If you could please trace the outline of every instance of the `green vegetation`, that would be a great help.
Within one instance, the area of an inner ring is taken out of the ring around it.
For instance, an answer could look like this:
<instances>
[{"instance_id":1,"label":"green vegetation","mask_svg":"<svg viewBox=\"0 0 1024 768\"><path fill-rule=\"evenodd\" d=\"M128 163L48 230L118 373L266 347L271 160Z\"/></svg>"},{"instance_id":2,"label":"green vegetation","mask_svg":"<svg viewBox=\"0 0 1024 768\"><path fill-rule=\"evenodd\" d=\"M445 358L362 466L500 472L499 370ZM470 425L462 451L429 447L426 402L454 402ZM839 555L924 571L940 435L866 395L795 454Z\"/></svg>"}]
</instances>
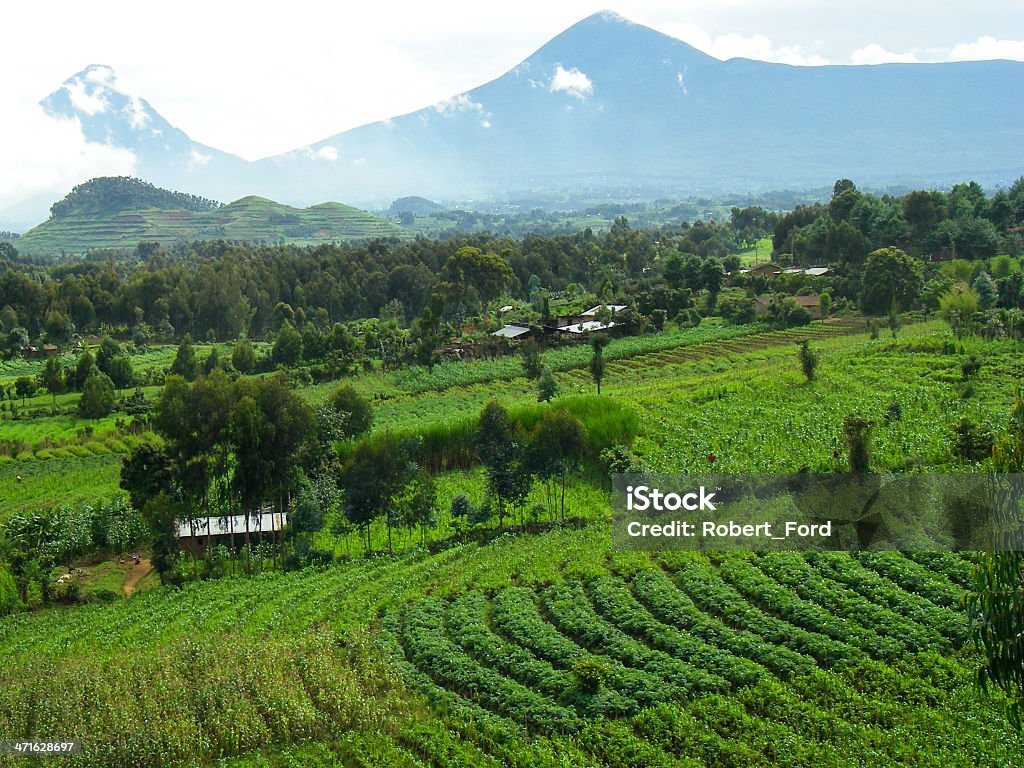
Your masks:
<instances>
[{"instance_id":1,"label":"green vegetation","mask_svg":"<svg viewBox=\"0 0 1024 768\"><path fill-rule=\"evenodd\" d=\"M611 549L609 472L980 472L1019 469L1022 407L1013 390L1021 377L1020 264L1012 258L924 263L919 245L970 198L977 218L992 214L967 188L930 201L946 206L914 235L859 241L896 202L874 200L843 179L828 206L779 216L757 208L730 211L730 222L648 232L617 218L606 232L506 241L487 237L299 249L197 244L193 253L142 246L133 265L113 259L38 269L11 260L0 279L0 320L7 359L0 371L0 739L62 735L84 741L67 765L123 765L908 766L1010 765L1024 752L1024 739L1004 712L1019 713L1019 657L1002 651L1016 635L1018 561L971 553L616 552ZM847 255L828 260L836 276L740 274L737 253L774 230L801 265L822 231ZM287 526L178 541L177 523L266 512ZM491 334L506 322L518 322L537 340L516 348ZM595 318L606 336L560 331L555 319ZM856 312L869 305L890 317L891 337ZM36 340L83 345L74 355L43 350ZM1002 245L1012 246L1011 218L995 226ZM796 301L825 295L820 317ZM918 196L897 203L917 222ZM143 550L139 567L115 557ZM975 685L979 668L990 685L985 695Z\"/></svg>"},{"instance_id":2,"label":"green vegetation","mask_svg":"<svg viewBox=\"0 0 1024 768\"><path fill-rule=\"evenodd\" d=\"M409 237L408 233L399 227L364 211L338 203L323 203L303 210L257 197L246 197L224 206L209 200L156 188L139 180L123 178L94 179L78 186L65 198L53 206L51 218L18 238L16 247L19 253L45 258L70 254L80 255L99 249L134 250L141 241L166 247L198 240L226 240L253 243L306 245L383 237Z\"/></svg>"}]
</instances>

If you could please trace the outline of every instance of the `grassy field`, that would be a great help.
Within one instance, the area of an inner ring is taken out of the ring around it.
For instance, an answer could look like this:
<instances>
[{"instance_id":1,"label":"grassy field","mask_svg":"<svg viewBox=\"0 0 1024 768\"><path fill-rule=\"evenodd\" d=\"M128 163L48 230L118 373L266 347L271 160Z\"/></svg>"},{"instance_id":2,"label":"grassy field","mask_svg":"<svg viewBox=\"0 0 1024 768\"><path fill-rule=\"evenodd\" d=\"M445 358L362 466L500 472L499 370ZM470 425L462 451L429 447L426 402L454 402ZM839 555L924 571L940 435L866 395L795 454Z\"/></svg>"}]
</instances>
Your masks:
<instances>
[{"instance_id":1,"label":"grassy field","mask_svg":"<svg viewBox=\"0 0 1024 768\"><path fill-rule=\"evenodd\" d=\"M754 264L767 263L771 261L772 247L772 239L769 237L759 239L752 247L740 251L736 254L739 258L742 266L749 266Z\"/></svg>"},{"instance_id":2,"label":"grassy field","mask_svg":"<svg viewBox=\"0 0 1024 768\"><path fill-rule=\"evenodd\" d=\"M363 557L355 538L321 533L317 542L341 559L330 567L150 590L113 602L0 618L0 738L62 734L83 738L84 750L67 765L376 766L929 766L1016 765L1024 751L1024 737L1008 728L999 696L983 697L973 685L976 658L961 604L973 565L966 555L917 553L617 553L611 549L609 494L586 476L570 485L569 507L577 522L536 534L495 533L481 541L420 549L418 533L396 533L397 554ZM601 397L635 412L639 429L633 448L649 467L660 470L702 470L711 451L724 472L832 470L844 415L858 412L873 421L874 467L972 471L952 456L953 426L963 417L994 427L1004 422L1024 366L1018 343L954 339L940 323L907 326L897 338L873 339L851 327L818 324L795 330L651 337L612 347ZM473 415L490 396L517 408L536 399L513 358L421 373L368 373L354 381L361 391L389 395L374 402L378 429L424 428ZM97 454L92 471L38 461L0 465L0 500L27 487L5 475L14 467L44 465L57 471L21 480L46 488L65 476L70 487L113 488L115 461ZM455 493L482 496L482 473L471 469L439 476L440 539L454 530L445 509ZM593 390L574 349L550 352L564 394ZM815 382L803 379L796 352L803 338L821 355ZM960 364L971 353L984 360L978 374L965 380ZM116 582L116 570L95 575L97 582ZM306 391L317 402L329 387Z\"/></svg>"}]
</instances>

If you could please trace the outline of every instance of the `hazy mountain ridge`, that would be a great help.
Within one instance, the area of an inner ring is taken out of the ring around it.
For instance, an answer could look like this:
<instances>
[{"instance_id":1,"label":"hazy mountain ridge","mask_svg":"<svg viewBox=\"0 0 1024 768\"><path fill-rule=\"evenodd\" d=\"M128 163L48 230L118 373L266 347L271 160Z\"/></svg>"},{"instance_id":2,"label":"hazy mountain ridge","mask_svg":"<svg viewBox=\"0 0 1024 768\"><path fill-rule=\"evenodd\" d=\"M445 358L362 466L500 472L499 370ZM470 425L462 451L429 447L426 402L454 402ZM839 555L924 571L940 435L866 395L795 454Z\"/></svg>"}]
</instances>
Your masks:
<instances>
[{"instance_id":1,"label":"hazy mountain ridge","mask_svg":"<svg viewBox=\"0 0 1024 768\"><path fill-rule=\"evenodd\" d=\"M694 191L745 191L826 184L839 177L856 177L861 183L931 185L972 177L988 185L1007 184L1024 172L1021 146L1024 103L1009 95L1024 92L1024 63L1011 61L800 67L741 59L720 61L683 42L604 11L575 24L497 79L424 109L336 134L319 142L252 163L196 143L164 120L147 101L121 92L109 67L90 67L42 102L52 114L79 119L88 137L131 149L139 159L137 174L160 184L227 200L253 192L303 206L326 198L380 203L404 196L466 200L476 197L509 198L518 192L632 187L651 196Z\"/></svg>"}]
</instances>

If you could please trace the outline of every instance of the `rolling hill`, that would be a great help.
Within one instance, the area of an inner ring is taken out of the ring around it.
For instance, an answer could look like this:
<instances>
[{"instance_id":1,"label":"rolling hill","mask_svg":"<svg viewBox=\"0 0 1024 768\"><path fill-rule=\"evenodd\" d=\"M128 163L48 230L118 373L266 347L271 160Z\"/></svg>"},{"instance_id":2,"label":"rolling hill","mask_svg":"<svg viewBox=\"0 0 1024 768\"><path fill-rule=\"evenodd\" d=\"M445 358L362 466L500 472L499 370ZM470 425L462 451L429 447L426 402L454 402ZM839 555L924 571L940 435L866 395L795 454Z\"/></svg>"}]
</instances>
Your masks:
<instances>
[{"instance_id":1,"label":"rolling hill","mask_svg":"<svg viewBox=\"0 0 1024 768\"><path fill-rule=\"evenodd\" d=\"M156 242L166 246L181 242L218 239L259 243L310 245L345 240L410 236L402 228L366 212L340 203L328 202L301 209L288 206L261 197L249 196L223 206L192 196L157 189L141 181L105 177L80 185L66 198L53 206L50 219L24 234L17 242L18 252L24 255L48 257L79 254L98 249L134 249L141 241ZM137 194L123 193L126 186ZM189 206L189 200L201 202Z\"/></svg>"}]
</instances>

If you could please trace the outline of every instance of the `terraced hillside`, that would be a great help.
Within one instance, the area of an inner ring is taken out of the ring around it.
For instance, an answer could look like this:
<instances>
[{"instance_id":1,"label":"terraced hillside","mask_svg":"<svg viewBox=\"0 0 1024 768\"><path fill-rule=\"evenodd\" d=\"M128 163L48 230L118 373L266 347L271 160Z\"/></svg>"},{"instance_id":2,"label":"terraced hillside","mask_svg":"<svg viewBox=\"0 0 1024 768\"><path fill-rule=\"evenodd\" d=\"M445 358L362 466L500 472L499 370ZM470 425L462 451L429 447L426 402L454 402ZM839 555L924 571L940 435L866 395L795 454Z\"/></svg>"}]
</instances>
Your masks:
<instances>
[{"instance_id":1,"label":"terraced hillside","mask_svg":"<svg viewBox=\"0 0 1024 768\"><path fill-rule=\"evenodd\" d=\"M212 210L200 211L150 209L95 212L78 212L65 216L55 216L25 233L18 241L18 251L24 255L50 257L77 255L96 249L133 249L141 242L156 242L166 246L181 242L222 239L258 243L307 245L382 237L409 237L409 233L400 227L364 211L339 203L328 202L303 209L295 208L262 198L250 196Z\"/></svg>"}]
</instances>

